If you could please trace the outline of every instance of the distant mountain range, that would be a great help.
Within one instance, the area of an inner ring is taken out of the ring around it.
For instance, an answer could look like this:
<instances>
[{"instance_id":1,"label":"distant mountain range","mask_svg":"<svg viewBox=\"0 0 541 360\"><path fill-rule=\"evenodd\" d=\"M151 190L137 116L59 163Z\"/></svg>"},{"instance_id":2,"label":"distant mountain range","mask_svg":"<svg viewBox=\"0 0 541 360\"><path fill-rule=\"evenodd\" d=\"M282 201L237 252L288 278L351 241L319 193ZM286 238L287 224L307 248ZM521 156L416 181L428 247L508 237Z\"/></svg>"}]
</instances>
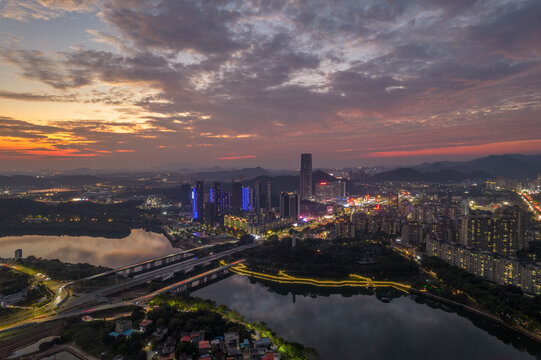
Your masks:
<instances>
[{"instance_id":1,"label":"distant mountain range","mask_svg":"<svg viewBox=\"0 0 541 360\"><path fill-rule=\"evenodd\" d=\"M61 186L77 186L94 184L98 182L100 178L90 175L65 175L49 177L40 177L25 175L16 175L12 176L0 176L0 186L30 186L38 188L43 188Z\"/></svg>"},{"instance_id":2,"label":"distant mountain range","mask_svg":"<svg viewBox=\"0 0 541 360\"><path fill-rule=\"evenodd\" d=\"M503 155L493 155L469 161L461 162L454 162L446 161L430 163L425 163L411 167L415 170L425 173L437 172L445 170L450 170L461 173L483 172L492 177L521 178L534 178L541 173L541 155L532 155L507 154Z\"/></svg>"},{"instance_id":3,"label":"distant mountain range","mask_svg":"<svg viewBox=\"0 0 541 360\"><path fill-rule=\"evenodd\" d=\"M223 169L212 171L214 170L196 172L188 175L193 178L205 179L226 180L230 180L234 179L237 180L242 178L245 179L251 179L255 178L259 176L268 176L291 175L295 175L298 173L295 171L290 171L286 170L282 171L278 170L277 171L269 170L264 169L260 167L256 167L254 168L232 169Z\"/></svg>"},{"instance_id":4,"label":"distant mountain range","mask_svg":"<svg viewBox=\"0 0 541 360\"><path fill-rule=\"evenodd\" d=\"M482 180L498 177L515 178L536 178L541 172L541 155L528 155L508 154L506 155L494 155L463 162L457 162L445 161L419 164L415 166L390 170L366 177L362 182L371 183L390 181L418 181L437 182L460 181L467 179ZM252 185L258 179L263 187L268 180L272 181L274 191L293 191L298 190L299 184L298 172L289 170L269 170L261 167L237 169L215 167L197 172L191 172L182 176L187 180L222 181L224 185L232 180L242 180L246 183ZM36 188L45 188L63 185L68 186L77 186L89 184L94 184L104 178L105 174L97 175L72 174L43 177L24 175L0 176L0 186L28 186ZM313 175L314 184L323 181L333 181L337 179L322 170L314 170ZM116 174L118 182L125 182L126 178ZM78 169L78 174L86 169ZM108 178L112 180L111 173Z\"/></svg>"},{"instance_id":5,"label":"distant mountain range","mask_svg":"<svg viewBox=\"0 0 541 360\"><path fill-rule=\"evenodd\" d=\"M415 182L419 181L432 182L437 182L460 181L468 179L474 179L485 180L491 177L491 175L485 172L480 171L464 173L458 171L445 169L445 170L427 172L423 172L410 168L400 168L380 173L368 178L368 182L373 183L389 181L402 181Z\"/></svg>"}]
</instances>

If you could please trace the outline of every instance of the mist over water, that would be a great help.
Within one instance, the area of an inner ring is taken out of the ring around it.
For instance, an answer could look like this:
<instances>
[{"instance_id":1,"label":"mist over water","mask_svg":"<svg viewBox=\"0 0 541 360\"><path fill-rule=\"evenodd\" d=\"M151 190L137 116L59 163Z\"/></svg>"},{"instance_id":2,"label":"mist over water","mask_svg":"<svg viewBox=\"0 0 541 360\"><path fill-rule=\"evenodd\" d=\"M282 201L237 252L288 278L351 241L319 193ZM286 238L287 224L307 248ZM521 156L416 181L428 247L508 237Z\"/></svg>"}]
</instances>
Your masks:
<instances>
[{"instance_id":1,"label":"mist over water","mask_svg":"<svg viewBox=\"0 0 541 360\"><path fill-rule=\"evenodd\" d=\"M6 237L0 238L0 257L6 258L14 256L15 249L22 248L24 258L31 255L48 259L56 259L72 263L89 263L93 265L101 265L113 268L170 253L174 250L167 238L161 234L149 232L139 229L134 229L128 237L117 239L112 239L100 237L78 236L49 236L33 235Z\"/></svg>"}]
</instances>

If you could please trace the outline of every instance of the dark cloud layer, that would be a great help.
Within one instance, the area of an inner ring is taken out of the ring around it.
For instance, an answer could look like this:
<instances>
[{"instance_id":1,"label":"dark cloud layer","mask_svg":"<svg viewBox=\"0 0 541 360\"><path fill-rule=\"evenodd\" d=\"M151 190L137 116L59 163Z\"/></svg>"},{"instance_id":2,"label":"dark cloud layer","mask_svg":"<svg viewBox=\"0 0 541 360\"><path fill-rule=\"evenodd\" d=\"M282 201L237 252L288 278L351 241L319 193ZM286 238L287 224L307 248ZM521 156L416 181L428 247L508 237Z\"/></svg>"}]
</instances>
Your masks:
<instances>
[{"instance_id":1,"label":"dark cloud layer","mask_svg":"<svg viewBox=\"0 0 541 360\"><path fill-rule=\"evenodd\" d=\"M177 144L214 146L220 155L228 150L228 139L234 139L243 150L253 149L256 143L263 151L277 142L284 149L315 151L314 143L326 142L321 152L334 152L344 148L343 141L352 142L353 155L385 150L377 145L383 137L395 143L389 150L435 148L444 144L475 145L511 141L525 141L541 138L539 115L541 92L541 3L536 0L508 1L346 1L342 2L318 1L303 2L283 1L177 1L114 0L103 2L98 15L109 26L110 32L93 32L107 42L116 38L123 45L115 51L101 51L80 47L67 52L54 54L19 48L2 48L3 61L16 66L23 77L41 82L66 93L64 102L72 100L72 91L98 84L119 85L145 85L157 93L145 99L129 99L118 94L93 98L111 104L127 103L153 115L138 116L153 130L137 131L137 136L157 136L165 145ZM2 98L35 101L63 101L59 94L11 93L4 89L0 94ZM90 128L86 126L78 131L83 133Z\"/></svg>"}]
</instances>

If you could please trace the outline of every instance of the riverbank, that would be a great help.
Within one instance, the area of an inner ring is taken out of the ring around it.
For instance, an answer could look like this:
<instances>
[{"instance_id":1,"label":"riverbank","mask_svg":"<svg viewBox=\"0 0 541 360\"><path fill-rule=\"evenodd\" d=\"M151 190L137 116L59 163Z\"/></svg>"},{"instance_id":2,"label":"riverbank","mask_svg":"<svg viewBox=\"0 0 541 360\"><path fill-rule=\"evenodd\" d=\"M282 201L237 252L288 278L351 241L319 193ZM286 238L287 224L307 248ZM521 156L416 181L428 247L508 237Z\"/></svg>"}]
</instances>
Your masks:
<instances>
[{"instance_id":1,"label":"riverbank","mask_svg":"<svg viewBox=\"0 0 541 360\"><path fill-rule=\"evenodd\" d=\"M411 288L410 293L437 301L444 304L451 305L460 309L479 316L491 321L496 324L503 326L510 330L525 336L534 341L541 344L541 337L538 336L529 332L524 329L515 326L506 322L500 318L480 308L476 308L468 305L439 296L430 293L426 291L422 291L417 289Z\"/></svg>"},{"instance_id":2,"label":"riverbank","mask_svg":"<svg viewBox=\"0 0 541 360\"><path fill-rule=\"evenodd\" d=\"M227 321L238 324L249 331L252 331L257 339L268 338L275 346L276 351L280 353L282 359L315 360L320 359L320 356L315 349L308 348L300 344L287 341L280 337L263 322L258 322L254 323L246 321L241 314L223 305L217 306L214 302L191 296L192 295L176 296L168 295L166 296L161 296L151 301L150 307L159 309L165 306L174 307L179 311L193 313L204 311L212 312L218 315ZM159 319L153 318L157 322Z\"/></svg>"},{"instance_id":3,"label":"riverbank","mask_svg":"<svg viewBox=\"0 0 541 360\"><path fill-rule=\"evenodd\" d=\"M451 305L465 311L484 318L494 323L502 326L516 333L523 335L536 342L541 344L541 337L522 328L510 324L499 317L481 308L471 306L446 298L432 294L425 290L421 290L414 288L407 284L389 281L375 281L359 275L351 274L349 279L345 280L324 280L300 277L295 277L288 275L285 271L281 271L276 275L262 273L249 270L243 263L230 269L237 274L262 280L285 284L298 284L315 286L320 287L363 287L369 289L375 289L379 287L391 287L403 292L425 297L439 302L445 304Z\"/></svg>"}]
</instances>

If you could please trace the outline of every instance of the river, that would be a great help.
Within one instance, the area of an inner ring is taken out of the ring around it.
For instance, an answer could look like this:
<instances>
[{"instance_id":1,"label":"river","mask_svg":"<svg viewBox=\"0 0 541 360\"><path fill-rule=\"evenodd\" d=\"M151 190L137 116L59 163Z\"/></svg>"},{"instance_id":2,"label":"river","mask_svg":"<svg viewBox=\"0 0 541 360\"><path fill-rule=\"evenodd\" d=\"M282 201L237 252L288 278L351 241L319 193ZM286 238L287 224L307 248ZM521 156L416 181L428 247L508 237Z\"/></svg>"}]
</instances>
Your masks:
<instances>
[{"instance_id":1,"label":"river","mask_svg":"<svg viewBox=\"0 0 541 360\"><path fill-rule=\"evenodd\" d=\"M0 237L0 257L13 257L15 249L22 248L24 257L32 255L49 259L58 259L65 262L78 263L86 263L114 268L170 253L175 250L166 237L161 234L145 231L141 229L133 229L128 237L117 239L83 236L49 236L33 235L6 237Z\"/></svg>"},{"instance_id":2,"label":"river","mask_svg":"<svg viewBox=\"0 0 541 360\"><path fill-rule=\"evenodd\" d=\"M210 299L236 310L250 322L263 321L281 337L316 349L323 359L477 359L535 359L534 354L541 354L541 347L533 341L483 319L420 297L405 294L392 290L378 290L378 295L362 294L351 289L339 290L326 290L319 288L289 285L280 285L252 280L239 275L234 275L194 292L194 296ZM347 293L331 293L327 291L347 291Z\"/></svg>"}]
</instances>

